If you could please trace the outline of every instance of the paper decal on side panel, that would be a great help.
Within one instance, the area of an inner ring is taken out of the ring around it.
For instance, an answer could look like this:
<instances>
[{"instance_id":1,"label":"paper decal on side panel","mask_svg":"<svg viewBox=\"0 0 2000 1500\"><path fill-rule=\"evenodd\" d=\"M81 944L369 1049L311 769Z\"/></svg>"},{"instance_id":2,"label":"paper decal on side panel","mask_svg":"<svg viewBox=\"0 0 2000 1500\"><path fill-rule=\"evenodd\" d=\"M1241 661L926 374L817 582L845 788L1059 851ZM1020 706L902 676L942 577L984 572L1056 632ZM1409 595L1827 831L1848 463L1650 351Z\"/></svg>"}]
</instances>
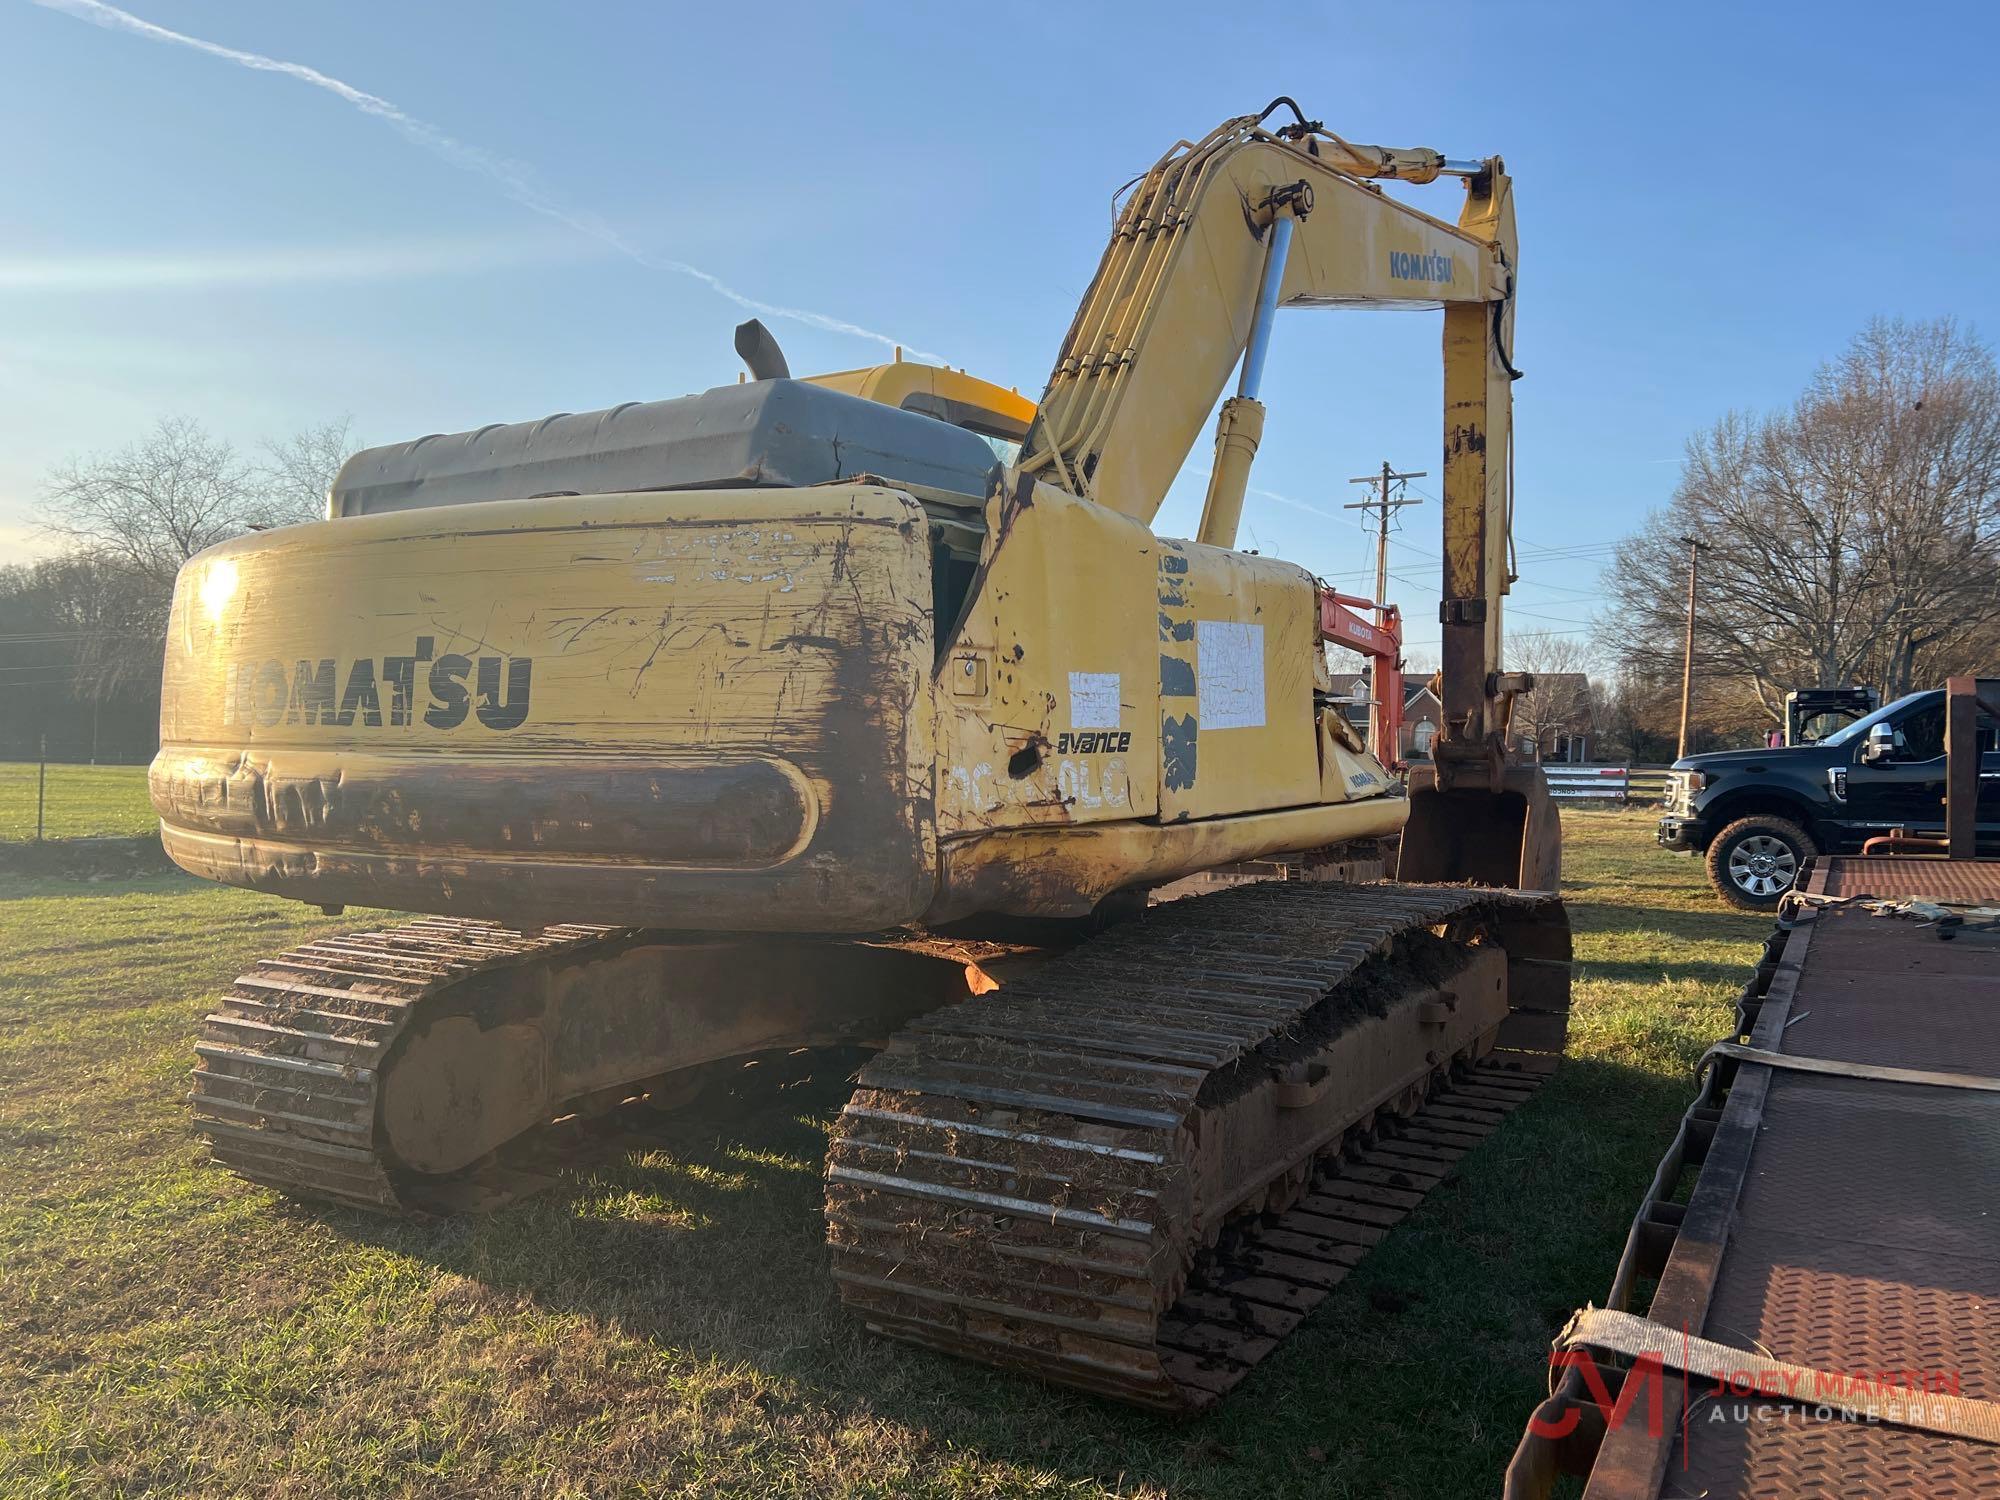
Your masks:
<instances>
[{"instance_id":1,"label":"paper decal on side panel","mask_svg":"<svg viewBox=\"0 0 2000 1500\"><path fill-rule=\"evenodd\" d=\"M1116 673L1071 672L1069 676L1070 726L1074 729L1116 729L1120 727L1120 676Z\"/></svg>"},{"instance_id":2,"label":"paper decal on side panel","mask_svg":"<svg viewBox=\"0 0 2000 1500\"><path fill-rule=\"evenodd\" d=\"M1201 620L1196 622L1196 671L1198 690L1197 718L1204 731L1236 728L1265 726L1264 626L1242 622Z\"/></svg>"}]
</instances>

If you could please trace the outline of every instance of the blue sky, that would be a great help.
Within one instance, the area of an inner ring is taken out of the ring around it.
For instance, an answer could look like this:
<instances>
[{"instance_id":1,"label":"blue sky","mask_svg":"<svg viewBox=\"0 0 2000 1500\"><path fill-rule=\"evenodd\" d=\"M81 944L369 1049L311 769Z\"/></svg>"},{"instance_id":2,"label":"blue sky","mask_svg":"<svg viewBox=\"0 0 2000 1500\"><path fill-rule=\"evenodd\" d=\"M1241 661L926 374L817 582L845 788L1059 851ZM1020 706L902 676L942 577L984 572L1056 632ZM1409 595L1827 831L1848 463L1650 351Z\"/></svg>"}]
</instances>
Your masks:
<instances>
[{"instance_id":1,"label":"blue sky","mask_svg":"<svg viewBox=\"0 0 2000 1500\"><path fill-rule=\"evenodd\" d=\"M220 45L304 65L385 101L522 179L466 169L325 89L18 0L0 0L0 467L0 561L28 554L41 475L63 457L122 444L166 413L189 413L243 445L345 412L367 442L678 394L735 379L729 332L745 311L669 261L702 269L746 296L853 324L1035 394L1105 242L1111 191L1182 138L1287 92L1350 139L1505 158L1515 178L1521 238L1516 629L1587 630L1606 547L1669 494L1685 435L1728 409L1779 405L1870 315L1955 316L2000 334L1999 209L1982 176L2000 24L1992 6L1740 5L1026 5L977 11L939 5L236 4L130 0L137 17ZM1243 540L1360 589L1373 563L1345 481L1380 465L1439 470L1438 316L1318 311L1285 315L1265 379L1270 417ZM1392 564L1415 655L1435 648L1437 513L1406 509ZM771 316L796 370L849 368L887 355L868 338ZM1172 535L1193 529L1201 483L1183 477L1157 524ZM1453 218L1459 190L1443 182L1412 200Z\"/></svg>"}]
</instances>

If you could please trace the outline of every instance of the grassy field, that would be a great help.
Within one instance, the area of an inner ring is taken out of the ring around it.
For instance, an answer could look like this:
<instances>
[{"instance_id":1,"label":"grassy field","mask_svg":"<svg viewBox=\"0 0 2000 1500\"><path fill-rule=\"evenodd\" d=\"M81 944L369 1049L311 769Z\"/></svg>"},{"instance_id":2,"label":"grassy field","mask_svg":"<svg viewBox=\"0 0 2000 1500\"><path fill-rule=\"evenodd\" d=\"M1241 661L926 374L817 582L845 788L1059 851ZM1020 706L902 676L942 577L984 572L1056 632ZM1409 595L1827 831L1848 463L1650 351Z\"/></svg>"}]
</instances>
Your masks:
<instances>
[{"instance_id":1,"label":"grassy field","mask_svg":"<svg viewBox=\"0 0 2000 1500\"><path fill-rule=\"evenodd\" d=\"M1547 1341L1576 1305L1602 1296L1642 1189L1691 1091L1690 1064L1719 1034L1767 923L1723 911L1693 865L1653 849L1648 814L1570 814L1568 857L1580 969L1570 1059L1556 1079L1390 1237L1213 1418L1180 1425L873 1340L837 1307L819 1250L819 1158L843 1085L823 1079L742 1120L667 1128L653 1148L571 1176L561 1189L489 1217L406 1223L299 1205L204 1167L182 1104L196 1020L230 974L305 932L362 923L169 875L75 886L0 874L0 1452L0 1493L707 1495L1434 1496L1489 1494L1544 1382Z\"/></svg>"},{"instance_id":2,"label":"grassy field","mask_svg":"<svg viewBox=\"0 0 2000 1500\"><path fill-rule=\"evenodd\" d=\"M148 799L145 767L50 764L47 769L44 837L55 839L95 836L137 836L153 833L158 822ZM31 840L36 833L37 771L36 763L0 762L0 842Z\"/></svg>"}]
</instances>

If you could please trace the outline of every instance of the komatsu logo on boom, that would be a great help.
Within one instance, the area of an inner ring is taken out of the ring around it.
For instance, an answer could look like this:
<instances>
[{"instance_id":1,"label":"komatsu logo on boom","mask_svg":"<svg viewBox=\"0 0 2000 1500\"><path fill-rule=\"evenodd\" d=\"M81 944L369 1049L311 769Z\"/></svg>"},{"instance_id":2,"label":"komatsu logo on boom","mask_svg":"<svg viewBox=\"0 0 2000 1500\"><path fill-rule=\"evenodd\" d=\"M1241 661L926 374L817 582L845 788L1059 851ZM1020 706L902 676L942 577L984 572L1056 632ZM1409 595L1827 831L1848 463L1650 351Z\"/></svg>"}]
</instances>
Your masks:
<instances>
[{"instance_id":1,"label":"komatsu logo on boom","mask_svg":"<svg viewBox=\"0 0 2000 1500\"><path fill-rule=\"evenodd\" d=\"M1455 278L1455 258L1448 255L1392 251L1389 254L1389 269L1392 279L1417 280L1436 283L1451 283Z\"/></svg>"},{"instance_id":2,"label":"komatsu logo on boom","mask_svg":"<svg viewBox=\"0 0 2000 1500\"><path fill-rule=\"evenodd\" d=\"M417 637L412 654L355 659L344 666L334 658L229 662L223 698L223 724L240 727L288 724L373 728L410 726L420 716L424 724L441 731L456 728L472 714L489 730L510 731L526 721L530 707L532 658L483 655L475 659L458 653L435 654L435 637Z\"/></svg>"}]
</instances>

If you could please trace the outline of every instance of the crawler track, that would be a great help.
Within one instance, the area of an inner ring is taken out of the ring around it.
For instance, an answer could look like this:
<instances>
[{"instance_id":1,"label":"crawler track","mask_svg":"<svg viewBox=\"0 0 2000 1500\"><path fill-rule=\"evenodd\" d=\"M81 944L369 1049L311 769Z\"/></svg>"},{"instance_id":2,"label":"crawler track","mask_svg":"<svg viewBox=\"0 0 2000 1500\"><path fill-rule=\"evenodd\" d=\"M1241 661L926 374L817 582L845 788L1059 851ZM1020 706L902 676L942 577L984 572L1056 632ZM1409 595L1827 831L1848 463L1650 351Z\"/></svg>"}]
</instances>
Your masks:
<instances>
[{"instance_id":1,"label":"crawler track","mask_svg":"<svg viewBox=\"0 0 2000 1500\"><path fill-rule=\"evenodd\" d=\"M203 1021L191 1096L196 1129L208 1138L215 1160L247 1178L296 1194L392 1213L434 1205L421 1181L397 1169L381 1128L380 1085L396 1043L425 1003L482 974L543 960L616 937L622 929L575 925L552 926L533 937L481 922L428 917L390 930L326 937L261 961L237 979L219 1009Z\"/></svg>"},{"instance_id":2,"label":"crawler track","mask_svg":"<svg viewBox=\"0 0 2000 1500\"><path fill-rule=\"evenodd\" d=\"M1267 1353L1462 1154L1536 1087L1553 1058L1486 1033L1447 1054L1419 1049L1383 1062L1376 1087L1284 1160L1247 1162L1217 1145L1231 1097L1284 1088L1300 1056L1366 1017L1362 995L1395 974L1423 933L1466 950L1528 932L1523 948L1567 957L1567 927L1554 897L1456 888L1266 883L1162 907L1032 971L1021 983L923 1018L864 1069L828 1154L827 1213L835 1276L846 1301L888 1335L1156 1408L1183 1412L1211 1405ZM1566 998L1565 983L1537 990Z\"/></svg>"},{"instance_id":3,"label":"crawler track","mask_svg":"<svg viewBox=\"0 0 2000 1500\"><path fill-rule=\"evenodd\" d=\"M863 1069L828 1152L826 1208L834 1271L844 1298L884 1333L1157 1408L1184 1412L1212 1404L1264 1356L1503 1114L1531 1094L1559 1048L1566 995L1567 924L1554 897L1466 888L1269 882L1170 904L1041 962L994 994L921 1014ZM382 1084L430 1016L493 1004L537 965L610 959L644 936L600 926L554 926L534 937L479 923L431 917L389 930L321 938L253 966L203 1025L191 1101L219 1164L287 1192L383 1212L489 1206L545 1182L566 1140L529 1161L540 1127L463 1171L434 1177L402 1167L386 1136ZM1337 1091L1321 1059L1347 1058Z\"/></svg>"}]
</instances>

